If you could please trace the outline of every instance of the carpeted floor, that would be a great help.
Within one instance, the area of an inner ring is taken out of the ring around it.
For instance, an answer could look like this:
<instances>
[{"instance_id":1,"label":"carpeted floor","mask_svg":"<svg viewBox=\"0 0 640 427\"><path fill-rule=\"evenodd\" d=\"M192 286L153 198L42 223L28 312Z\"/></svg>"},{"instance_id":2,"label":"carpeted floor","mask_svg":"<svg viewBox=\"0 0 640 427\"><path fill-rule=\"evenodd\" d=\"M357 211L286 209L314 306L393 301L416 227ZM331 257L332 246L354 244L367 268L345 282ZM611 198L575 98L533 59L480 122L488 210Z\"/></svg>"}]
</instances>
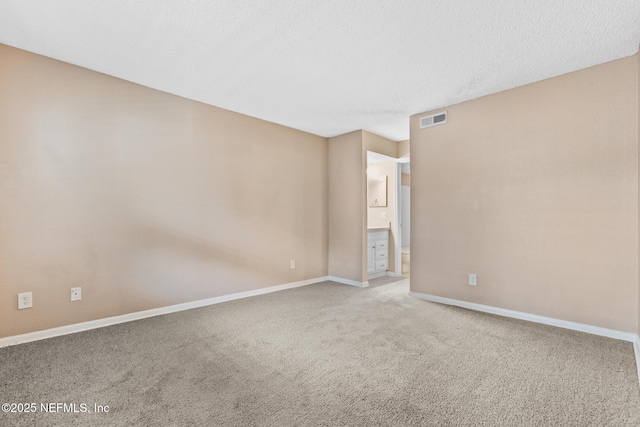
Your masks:
<instances>
[{"instance_id":1,"label":"carpeted floor","mask_svg":"<svg viewBox=\"0 0 640 427\"><path fill-rule=\"evenodd\" d=\"M444 426L640 426L640 395L632 345L624 342L422 301L408 297L408 280L362 289L328 282L56 338L0 349L0 402L37 403L38 413L0 413L1 426L137 426L378 426L433 425ZM78 410L94 411L94 404L109 406L109 413L42 413L40 403L75 403Z\"/></svg>"}]
</instances>

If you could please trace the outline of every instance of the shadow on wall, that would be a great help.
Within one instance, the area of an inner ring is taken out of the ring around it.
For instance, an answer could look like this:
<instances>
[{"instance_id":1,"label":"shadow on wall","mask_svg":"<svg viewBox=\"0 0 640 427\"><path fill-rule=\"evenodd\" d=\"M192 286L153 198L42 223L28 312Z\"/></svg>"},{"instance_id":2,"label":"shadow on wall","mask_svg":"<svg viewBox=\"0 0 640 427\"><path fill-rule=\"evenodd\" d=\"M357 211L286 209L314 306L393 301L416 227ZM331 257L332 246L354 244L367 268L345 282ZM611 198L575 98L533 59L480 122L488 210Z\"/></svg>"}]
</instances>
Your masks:
<instances>
[{"instance_id":1,"label":"shadow on wall","mask_svg":"<svg viewBox=\"0 0 640 427\"><path fill-rule=\"evenodd\" d=\"M3 72L0 78L0 201L2 219L0 223L0 337L9 336L152 308L326 276L328 261L327 237L328 147L324 138L209 106L6 46L0 45L0 57ZM33 291L34 309L16 310L16 293ZM82 286L82 302L69 302L69 287ZM291 259L297 260L295 271L288 266Z\"/></svg>"},{"instance_id":2,"label":"shadow on wall","mask_svg":"<svg viewBox=\"0 0 640 427\"><path fill-rule=\"evenodd\" d=\"M238 292L238 289L251 289L255 283L264 283L264 287L280 284L283 268L264 256L265 250L257 247L251 239L238 238L222 240L188 233L157 224L147 222L134 228L130 234L135 244L128 250L124 281L128 281L125 290L124 301L130 301L125 311L137 311L155 307L208 298L214 295L222 295Z\"/></svg>"}]
</instances>

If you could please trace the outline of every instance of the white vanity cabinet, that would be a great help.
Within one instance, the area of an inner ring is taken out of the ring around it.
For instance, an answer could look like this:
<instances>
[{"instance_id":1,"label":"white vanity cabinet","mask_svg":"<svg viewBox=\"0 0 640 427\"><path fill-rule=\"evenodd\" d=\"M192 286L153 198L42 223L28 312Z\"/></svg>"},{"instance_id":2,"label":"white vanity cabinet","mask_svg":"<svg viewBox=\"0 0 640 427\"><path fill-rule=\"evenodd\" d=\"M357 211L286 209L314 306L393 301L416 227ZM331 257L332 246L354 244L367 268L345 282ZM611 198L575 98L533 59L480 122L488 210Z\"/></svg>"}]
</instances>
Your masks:
<instances>
[{"instance_id":1,"label":"white vanity cabinet","mask_svg":"<svg viewBox=\"0 0 640 427\"><path fill-rule=\"evenodd\" d=\"M388 267L389 232L387 229L379 230L368 230L368 278L374 278L386 275Z\"/></svg>"}]
</instances>

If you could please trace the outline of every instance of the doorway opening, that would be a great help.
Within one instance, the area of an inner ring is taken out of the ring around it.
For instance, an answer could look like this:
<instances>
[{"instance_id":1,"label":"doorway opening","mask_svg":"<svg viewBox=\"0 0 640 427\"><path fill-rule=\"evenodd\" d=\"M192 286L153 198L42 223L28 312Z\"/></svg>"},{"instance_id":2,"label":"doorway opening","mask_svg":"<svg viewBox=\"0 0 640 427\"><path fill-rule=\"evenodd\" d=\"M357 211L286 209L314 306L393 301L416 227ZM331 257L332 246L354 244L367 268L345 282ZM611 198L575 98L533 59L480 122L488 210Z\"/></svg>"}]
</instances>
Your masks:
<instances>
[{"instance_id":1,"label":"doorway opening","mask_svg":"<svg viewBox=\"0 0 640 427\"><path fill-rule=\"evenodd\" d=\"M367 280L374 279L382 276L399 277L408 277L410 270L410 173L409 158L394 158L367 150L367 166L366 170L367 192L366 220L367 236Z\"/></svg>"}]
</instances>

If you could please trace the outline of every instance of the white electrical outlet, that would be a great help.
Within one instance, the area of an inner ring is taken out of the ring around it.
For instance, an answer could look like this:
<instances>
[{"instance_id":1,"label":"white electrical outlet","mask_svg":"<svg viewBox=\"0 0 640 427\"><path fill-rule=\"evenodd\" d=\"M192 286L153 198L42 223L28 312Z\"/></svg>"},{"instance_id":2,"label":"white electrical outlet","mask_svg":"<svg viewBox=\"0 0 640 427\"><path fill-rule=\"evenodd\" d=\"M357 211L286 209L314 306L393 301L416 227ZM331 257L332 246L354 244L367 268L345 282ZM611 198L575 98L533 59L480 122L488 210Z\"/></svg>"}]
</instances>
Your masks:
<instances>
[{"instance_id":1,"label":"white electrical outlet","mask_svg":"<svg viewBox=\"0 0 640 427\"><path fill-rule=\"evenodd\" d=\"M32 292L28 292L24 293L19 293L18 296L18 309L22 309L31 308L32 306Z\"/></svg>"},{"instance_id":2,"label":"white electrical outlet","mask_svg":"<svg viewBox=\"0 0 640 427\"><path fill-rule=\"evenodd\" d=\"M380 214L380 218L382 219L386 219L387 217L387 212L385 211L381 211Z\"/></svg>"},{"instance_id":3,"label":"white electrical outlet","mask_svg":"<svg viewBox=\"0 0 640 427\"><path fill-rule=\"evenodd\" d=\"M290 269L295 269L296 267L296 262L295 260L291 260L290 263Z\"/></svg>"},{"instance_id":4,"label":"white electrical outlet","mask_svg":"<svg viewBox=\"0 0 640 427\"><path fill-rule=\"evenodd\" d=\"M477 275L475 274L469 274L469 279L468 284L471 286L477 286Z\"/></svg>"},{"instance_id":5,"label":"white electrical outlet","mask_svg":"<svg viewBox=\"0 0 640 427\"><path fill-rule=\"evenodd\" d=\"M77 301L81 300L81 287L74 287L76 288L71 288L70 296L70 300L73 301Z\"/></svg>"}]
</instances>

